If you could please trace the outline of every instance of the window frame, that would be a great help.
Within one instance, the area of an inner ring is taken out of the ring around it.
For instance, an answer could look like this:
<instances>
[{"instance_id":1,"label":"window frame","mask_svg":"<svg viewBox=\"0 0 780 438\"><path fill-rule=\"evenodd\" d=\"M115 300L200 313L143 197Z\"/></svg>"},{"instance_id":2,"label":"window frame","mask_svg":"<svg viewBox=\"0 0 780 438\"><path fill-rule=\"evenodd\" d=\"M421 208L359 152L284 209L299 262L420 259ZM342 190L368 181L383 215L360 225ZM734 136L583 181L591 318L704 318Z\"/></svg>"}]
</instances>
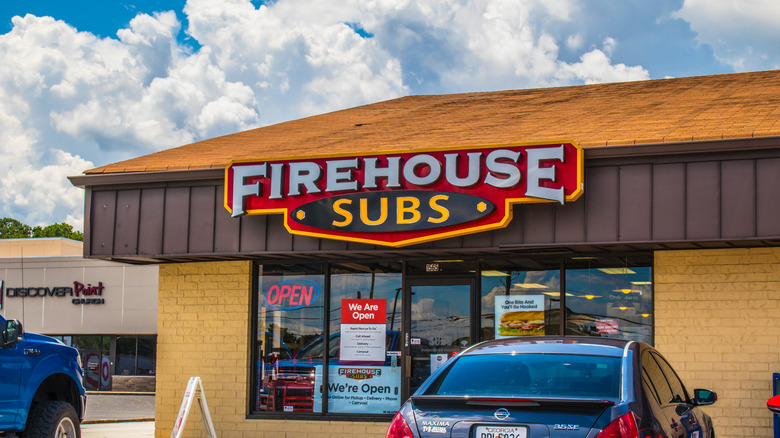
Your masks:
<instances>
[{"instance_id":1,"label":"window frame","mask_svg":"<svg viewBox=\"0 0 780 438\"><path fill-rule=\"evenodd\" d=\"M392 418L392 414L349 413L329 412L327 394L323 393L322 412L280 412L256 410L255 397L258 388L260 375L255 366L259 358L256 344L258 337L259 314L262 297L260 273L262 266L297 264L322 266L323 280L322 293L324 301L321 324L325 350L330 350L331 322L331 281L334 266L345 263L367 264L374 262L400 263L400 273L403 290L399 301L401 308L406 309L410 299L408 286L411 280L429 279L433 281L449 278L452 274L437 272L424 273L419 271L420 264L427 260L435 260L436 256L412 258L396 255L386 259L313 259L254 260L252 270L250 316L250 353L250 382L248 386L247 419L319 420L385 422ZM526 265L518 264L512 265L512 258L525 259L537 263L542 259L543 265L557 266L552 271L558 270L561 294L560 301L561 316L557 322L560 326L559 336L572 336L564 333L568 315L566 307L566 282L567 262L572 259L585 258L589 256L574 257L570 255L528 254L515 254L500 256L463 256L461 260L450 260L465 265L470 263L475 265L476 269L461 272L459 277L472 277L472 310L470 319L472 344L481 341L483 312L482 293L482 271L487 266L503 266L516 271ZM643 251L635 253L595 254L597 258L608 257L622 261L628 265L649 267L650 289L651 295L649 301L653 317L650 322L649 337L645 342L652 345L655 337L655 296L653 288L654 253ZM401 393L408 391L404 356L408 356L407 347L402 346L403 356L398 360L402 370ZM326 389L328 384L329 365L327 359L322 366L322 383ZM408 331L408 315L401 314L401 336ZM639 257L637 262L626 262L627 257ZM410 271L412 265L418 270ZM527 269L527 271L537 271L540 269Z\"/></svg>"},{"instance_id":2,"label":"window frame","mask_svg":"<svg viewBox=\"0 0 780 438\"><path fill-rule=\"evenodd\" d=\"M265 419L299 421L321 421L386 422L393 418L393 414L380 414L368 413L364 414L333 412L328 412L327 391L323 392L322 412L296 412L260 411L254 409L254 402L259 383L259 374L253 365L259 360L256 346L258 329L259 311L262 300L260 291L261 279L260 270L263 265L273 265L290 264L291 260L277 261L255 260L253 264L251 285L252 289L250 309L250 378L251 384L248 389L248 402L246 418L252 420L261 420ZM329 351L331 334L330 324L331 300L331 277L334 265L338 265L341 261L323 261L299 260L292 263L306 265L321 265L324 278L322 294L324 302L322 316L323 351ZM322 388L328 388L329 360L323 360L322 375ZM405 262L401 259L396 259L401 265L400 273L402 284L405 276ZM350 260L342 262L359 263L367 263L374 260L362 260L358 262ZM402 388L405 383L402 372ZM404 404L402 399L399 407ZM404 299L402 293L401 302Z\"/></svg>"}]
</instances>

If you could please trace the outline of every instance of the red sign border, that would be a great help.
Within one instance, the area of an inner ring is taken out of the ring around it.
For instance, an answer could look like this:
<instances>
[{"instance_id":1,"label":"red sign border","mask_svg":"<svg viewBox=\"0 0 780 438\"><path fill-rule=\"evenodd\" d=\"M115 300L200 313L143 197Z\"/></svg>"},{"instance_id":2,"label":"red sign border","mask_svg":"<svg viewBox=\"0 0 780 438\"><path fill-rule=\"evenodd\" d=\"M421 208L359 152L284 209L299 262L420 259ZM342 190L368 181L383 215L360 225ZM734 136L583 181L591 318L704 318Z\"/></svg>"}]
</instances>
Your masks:
<instances>
[{"instance_id":1,"label":"red sign border","mask_svg":"<svg viewBox=\"0 0 780 438\"><path fill-rule=\"evenodd\" d=\"M520 198L506 198L505 203L505 216L500 222L438 233L434 232L424 236L393 242L364 238L335 235L324 232L320 233L297 230L290 227L288 222L289 212L288 208L274 209L251 209L246 211L246 215L257 215L282 214L284 226L290 234L326 239L369 244L392 247L396 248L498 229L505 228L511 221L513 217L512 205L528 203L550 203L555 201L536 198L524 197ZM564 198L567 203L579 198L584 191L584 152L577 142L570 140L508 143L482 145L467 145L439 148L372 151L371 155L390 154L413 154L433 152L471 150L484 149L494 149L504 147L528 147L559 144L570 144L576 149L577 159L576 190ZM290 160L313 159L323 159L349 157L358 157L354 153L349 154L328 154L292 157L283 157L266 160L255 158L251 159L231 160L225 168L224 184L224 206L227 211L232 214L232 209L228 198L229 176L229 170L234 164L267 161L277 162Z\"/></svg>"}]
</instances>

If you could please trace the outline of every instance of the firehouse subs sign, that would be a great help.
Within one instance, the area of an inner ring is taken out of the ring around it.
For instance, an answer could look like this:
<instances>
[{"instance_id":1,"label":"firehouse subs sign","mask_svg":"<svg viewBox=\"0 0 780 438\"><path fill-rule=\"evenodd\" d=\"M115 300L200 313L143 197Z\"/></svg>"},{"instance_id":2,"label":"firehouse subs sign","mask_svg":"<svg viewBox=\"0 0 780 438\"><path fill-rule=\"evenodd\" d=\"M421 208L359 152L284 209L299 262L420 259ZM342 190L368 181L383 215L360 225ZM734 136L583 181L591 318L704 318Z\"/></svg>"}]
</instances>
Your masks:
<instances>
[{"instance_id":1,"label":"firehouse subs sign","mask_svg":"<svg viewBox=\"0 0 780 438\"><path fill-rule=\"evenodd\" d=\"M285 227L293 234L397 247L505 227L511 221L513 203L563 202L576 200L583 192L583 152L574 142L543 144L514 144L453 149L383 153L360 156L330 156L274 160L233 161L225 170L225 206L234 218L247 214L283 214Z\"/></svg>"}]
</instances>

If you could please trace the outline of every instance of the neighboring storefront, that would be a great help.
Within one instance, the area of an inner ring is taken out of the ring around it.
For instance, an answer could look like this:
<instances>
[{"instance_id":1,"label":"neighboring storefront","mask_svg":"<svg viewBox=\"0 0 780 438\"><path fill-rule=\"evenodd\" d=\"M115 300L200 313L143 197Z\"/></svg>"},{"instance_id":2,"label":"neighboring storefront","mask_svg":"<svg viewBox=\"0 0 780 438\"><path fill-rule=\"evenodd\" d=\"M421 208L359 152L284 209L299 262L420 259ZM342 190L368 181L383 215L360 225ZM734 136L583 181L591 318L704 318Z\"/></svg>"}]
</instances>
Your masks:
<instances>
[{"instance_id":1,"label":"neighboring storefront","mask_svg":"<svg viewBox=\"0 0 780 438\"><path fill-rule=\"evenodd\" d=\"M79 350L85 369L84 383L88 390L117 390L154 391L156 368L158 267L154 265L141 266L98 260L85 259L81 242L60 238L37 239L0 239L0 311L6 319L19 319L26 331L49 335Z\"/></svg>"},{"instance_id":2,"label":"neighboring storefront","mask_svg":"<svg viewBox=\"0 0 780 438\"><path fill-rule=\"evenodd\" d=\"M412 96L233 134L94 169L71 180L86 190L85 254L91 258L159 265L156 436L170 435L189 376L201 376L219 436L296 432L335 436L383 436L392 414L425 378L452 355L482 340L511 336L554 335L620 337L654 344L667 356L689 386L713 388L722 399L710 411L720 437L730 437L729 426L754 436L771 436L771 417L762 404L771 396L772 372L780 372L778 304L780 297L780 71L668 80L443 96ZM185 435L198 436L196 424Z\"/></svg>"}]
</instances>

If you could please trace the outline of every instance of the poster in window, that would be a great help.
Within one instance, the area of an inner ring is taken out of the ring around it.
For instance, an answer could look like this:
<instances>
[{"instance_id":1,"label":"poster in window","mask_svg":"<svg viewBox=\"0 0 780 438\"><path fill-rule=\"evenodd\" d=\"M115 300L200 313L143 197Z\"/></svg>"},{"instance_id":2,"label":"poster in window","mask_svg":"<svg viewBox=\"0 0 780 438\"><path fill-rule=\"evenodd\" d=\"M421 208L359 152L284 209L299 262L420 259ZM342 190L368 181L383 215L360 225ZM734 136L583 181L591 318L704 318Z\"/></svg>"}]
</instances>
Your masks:
<instances>
[{"instance_id":1,"label":"poster in window","mask_svg":"<svg viewBox=\"0 0 780 438\"><path fill-rule=\"evenodd\" d=\"M383 365L386 357L385 343L386 333L386 299L343 299L341 313L342 320L339 359L339 364L366 364Z\"/></svg>"},{"instance_id":2,"label":"poster in window","mask_svg":"<svg viewBox=\"0 0 780 438\"><path fill-rule=\"evenodd\" d=\"M516 336L533 336L545 334L545 302L544 295L515 295L511 296L496 296L495 301L495 309L496 327L495 338L502 338Z\"/></svg>"},{"instance_id":3,"label":"poster in window","mask_svg":"<svg viewBox=\"0 0 780 438\"><path fill-rule=\"evenodd\" d=\"M344 366L331 366L329 370L328 397L328 412L393 414L397 411L401 403L400 389L401 375L401 367L393 366L378 366L366 367ZM314 400L314 412L321 412L323 402L321 393L316 393ZM322 387L321 368L315 377L315 387Z\"/></svg>"},{"instance_id":4,"label":"poster in window","mask_svg":"<svg viewBox=\"0 0 780 438\"><path fill-rule=\"evenodd\" d=\"M598 335L615 335L620 333L619 327L619 323L618 319L614 318L603 318L595 320L596 330Z\"/></svg>"}]
</instances>

